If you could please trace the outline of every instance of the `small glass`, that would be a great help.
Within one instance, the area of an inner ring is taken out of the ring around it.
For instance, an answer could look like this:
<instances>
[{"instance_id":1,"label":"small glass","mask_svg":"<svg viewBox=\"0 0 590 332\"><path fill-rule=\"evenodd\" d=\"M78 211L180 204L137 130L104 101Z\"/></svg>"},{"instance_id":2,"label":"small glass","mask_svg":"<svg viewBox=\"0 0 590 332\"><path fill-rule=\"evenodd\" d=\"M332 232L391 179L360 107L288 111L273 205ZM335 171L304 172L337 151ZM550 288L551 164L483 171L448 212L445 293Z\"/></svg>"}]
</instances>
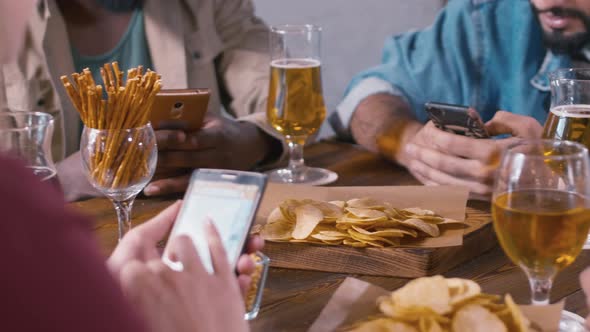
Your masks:
<instances>
[{"instance_id":1,"label":"small glass","mask_svg":"<svg viewBox=\"0 0 590 332\"><path fill-rule=\"evenodd\" d=\"M149 122L146 126L130 129L109 129L101 130L84 127L80 147L84 169L91 184L98 190L111 200L117 213L118 220L119 240L131 229L131 216L132 206L135 198L150 181L156 168L157 158L157 147L155 134Z\"/></svg>"},{"instance_id":2,"label":"small glass","mask_svg":"<svg viewBox=\"0 0 590 332\"><path fill-rule=\"evenodd\" d=\"M52 155L52 141L54 129L54 119L50 114L39 112L7 111L0 113L0 152L11 155L23 161L41 181L46 181L51 183L57 188L59 188L59 183L57 179L56 167Z\"/></svg>"},{"instance_id":3,"label":"small glass","mask_svg":"<svg viewBox=\"0 0 590 332\"><path fill-rule=\"evenodd\" d=\"M508 257L525 272L529 280L531 292L531 301L533 305L549 305L551 288L557 273L573 263L581 251L590 228L590 162L587 149L581 144L568 141L546 140L522 140L508 148L504 153L494 185L492 212L494 228L501 246ZM560 324L571 324L571 319L564 315Z\"/></svg>"},{"instance_id":4,"label":"small glass","mask_svg":"<svg viewBox=\"0 0 590 332\"><path fill-rule=\"evenodd\" d=\"M245 320L252 320L256 318L260 309L265 285L270 264L270 260L267 256L260 252L251 255L251 256L255 263L255 271L252 276L252 282L251 287L245 299L244 298L246 309Z\"/></svg>"},{"instance_id":5,"label":"small glass","mask_svg":"<svg viewBox=\"0 0 590 332\"><path fill-rule=\"evenodd\" d=\"M324 101L322 87L320 54L321 28L313 25L284 25L271 27L270 40L271 61L270 66L271 75L267 108L267 118L270 125L283 136L289 148L289 162L288 167L269 172L269 180L273 182L299 184L322 185L336 181L338 177L336 173L326 169L307 167L304 162L303 153L303 148L307 139L319 130L326 116L326 107Z\"/></svg>"}]
</instances>

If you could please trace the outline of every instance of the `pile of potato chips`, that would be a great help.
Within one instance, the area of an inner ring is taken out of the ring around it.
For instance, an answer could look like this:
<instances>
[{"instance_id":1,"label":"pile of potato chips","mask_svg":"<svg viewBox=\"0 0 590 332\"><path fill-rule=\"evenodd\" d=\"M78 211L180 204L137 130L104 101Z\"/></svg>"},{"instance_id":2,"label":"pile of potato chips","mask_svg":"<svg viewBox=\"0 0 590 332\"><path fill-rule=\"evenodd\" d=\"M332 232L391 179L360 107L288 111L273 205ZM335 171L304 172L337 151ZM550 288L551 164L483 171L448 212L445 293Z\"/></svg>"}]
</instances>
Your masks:
<instances>
[{"instance_id":1,"label":"pile of potato chips","mask_svg":"<svg viewBox=\"0 0 590 332\"><path fill-rule=\"evenodd\" d=\"M400 240L405 237L417 238L423 236L435 237L440 235L440 226L450 224L461 224L462 222L442 217L429 210L417 208L396 209L387 203L368 198L359 198L346 201L337 201L325 202L308 199L300 200L285 200L271 212L264 226L257 225L254 229L253 233L260 233L264 240L314 243L332 245L346 245L354 247L383 247L400 245Z\"/></svg>"},{"instance_id":2,"label":"pile of potato chips","mask_svg":"<svg viewBox=\"0 0 590 332\"><path fill-rule=\"evenodd\" d=\"M508 332L529 332L529 323L512 299L510 295L506 295L502 304L499 296L481 293L480 286L474 281L456 278L446 279L440 276L415 279L390 295L379 298L377 304L382 314L355 325L349 332L387 331L406 332L429 332L462 331L477 332L481 331Z\"/></svg>"}]
</instances>

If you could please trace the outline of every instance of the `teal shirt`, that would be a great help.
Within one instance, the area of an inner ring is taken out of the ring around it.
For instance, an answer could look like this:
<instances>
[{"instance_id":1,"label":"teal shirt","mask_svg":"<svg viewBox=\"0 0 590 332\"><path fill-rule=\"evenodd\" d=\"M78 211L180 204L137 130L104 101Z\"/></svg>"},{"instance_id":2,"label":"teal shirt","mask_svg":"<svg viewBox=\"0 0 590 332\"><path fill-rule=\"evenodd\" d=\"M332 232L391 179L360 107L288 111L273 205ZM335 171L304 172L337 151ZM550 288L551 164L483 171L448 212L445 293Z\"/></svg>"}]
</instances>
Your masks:
<instances>
[{"instance_id":1,"label":"teal shirt","mask_svg":"<svg viewBox=\"0 0 590 332\"><path fill-rule=\"evenodd\" d=\"M145 32L143 8L139 8L134 11L127 30L117 45L110 51L104 54L92 56L86 56L79 53L76 49L72 47L72 53L74 65L77 72L81 72L85 67L90 69L96 82L104 86L100 73L100 69L106 63L117 61L121 70L125 72L129 69L141 65L146 69L153 69L151 57Z\"/></svg>"}]
</instances>

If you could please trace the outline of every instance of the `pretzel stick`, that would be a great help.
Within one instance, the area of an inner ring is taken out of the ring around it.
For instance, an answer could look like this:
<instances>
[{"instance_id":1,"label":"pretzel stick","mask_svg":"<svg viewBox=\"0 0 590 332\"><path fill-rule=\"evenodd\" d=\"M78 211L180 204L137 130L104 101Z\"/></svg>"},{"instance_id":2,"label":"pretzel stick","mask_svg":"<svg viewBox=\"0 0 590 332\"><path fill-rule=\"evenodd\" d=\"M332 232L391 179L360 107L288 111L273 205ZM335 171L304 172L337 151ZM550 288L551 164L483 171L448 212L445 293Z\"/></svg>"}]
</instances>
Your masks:
<instances>
[{"instance_id":1,"label":"pretzel stick","mask_svg":"<svg viewBox=\"0 0 590 332\"><path fill-rule=\"evenodd\" d=\"M127 79L124 81L124 72L120 70L118 63L114 62L100 67L100 75L104 85L96 84L91 72L87 67L80 73L73 73L70 77L64 76L60 77L65 90L73 105L78 110L81 119L86 127L101 130L113 130L109 135L98 135L94 148L94 155L90 162L90 176L99 184L105 187L116 188L128 186L144 176L149 172L148 163L152 150L148 147L136 143L142 140L144 133L140 131L128 131L134 128L139 128L144 126L148 123L150 110L154 102L155 97L161 88L161 76L149 69L144 71L143 65L127 70ZM154 144L148 141L143 144Z\"/></svg>"}]
</instances>

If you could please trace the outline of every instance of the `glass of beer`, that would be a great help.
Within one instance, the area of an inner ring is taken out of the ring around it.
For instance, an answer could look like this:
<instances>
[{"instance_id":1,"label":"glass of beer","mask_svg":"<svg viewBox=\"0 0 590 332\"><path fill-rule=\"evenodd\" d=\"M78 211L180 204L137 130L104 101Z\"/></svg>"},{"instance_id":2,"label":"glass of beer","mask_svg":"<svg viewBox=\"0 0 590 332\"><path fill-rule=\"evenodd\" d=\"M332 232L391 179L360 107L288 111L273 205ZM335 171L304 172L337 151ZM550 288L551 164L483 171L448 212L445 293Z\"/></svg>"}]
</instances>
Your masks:
<instances>
[{"instance_id":1,"label":"glass of beer","mask_svg":"<svg viewBox=\"0 0 590 332\"><path fill-rule=\"evenodd\" d=\"M580 69L567 68L554 71L549 75L551 90L551 102L550 111L544 127L543 138L574 141L582 144L590 149L590 69ZM590 236L586 241L585 248L590 248Z\"/></svg>"},{"instance_id":2,"label":"glass of beer","mask_svg":"<svg viewBox=\"0 0 590 332\"><path fill-rule=\"evenodd\" d=\"M492 211L494 230L503 249L512 262L524 270L530 282L532 303L538 305L548 304L553 281L557 273L574 262L581 251L590 228L590 162L587 149L579 143L556 140L523 140L511 146L505 151L499 167L494 187Z\"/></svg>"},{"instance_id":3,"label":"glass of beer","mask_svg":"<svg viewBox=\"0 0 590 332\"><path fill-rule=\"evenodd\" d=\"M274 182L285 183L297 183L317 185L330 183L337 179L337 174L326 169L306 167L304 162L303 155L303 148L307 139L319 130L326 116L326 107L324 101L322 88L320 50L321 28L313 25L284 25L272 27L270 32L271 72L267 110L268 123L279 133L283 136L289 148L290 157L288 167L270 172L269 179Z\"/></svg>"}]
</instances>

